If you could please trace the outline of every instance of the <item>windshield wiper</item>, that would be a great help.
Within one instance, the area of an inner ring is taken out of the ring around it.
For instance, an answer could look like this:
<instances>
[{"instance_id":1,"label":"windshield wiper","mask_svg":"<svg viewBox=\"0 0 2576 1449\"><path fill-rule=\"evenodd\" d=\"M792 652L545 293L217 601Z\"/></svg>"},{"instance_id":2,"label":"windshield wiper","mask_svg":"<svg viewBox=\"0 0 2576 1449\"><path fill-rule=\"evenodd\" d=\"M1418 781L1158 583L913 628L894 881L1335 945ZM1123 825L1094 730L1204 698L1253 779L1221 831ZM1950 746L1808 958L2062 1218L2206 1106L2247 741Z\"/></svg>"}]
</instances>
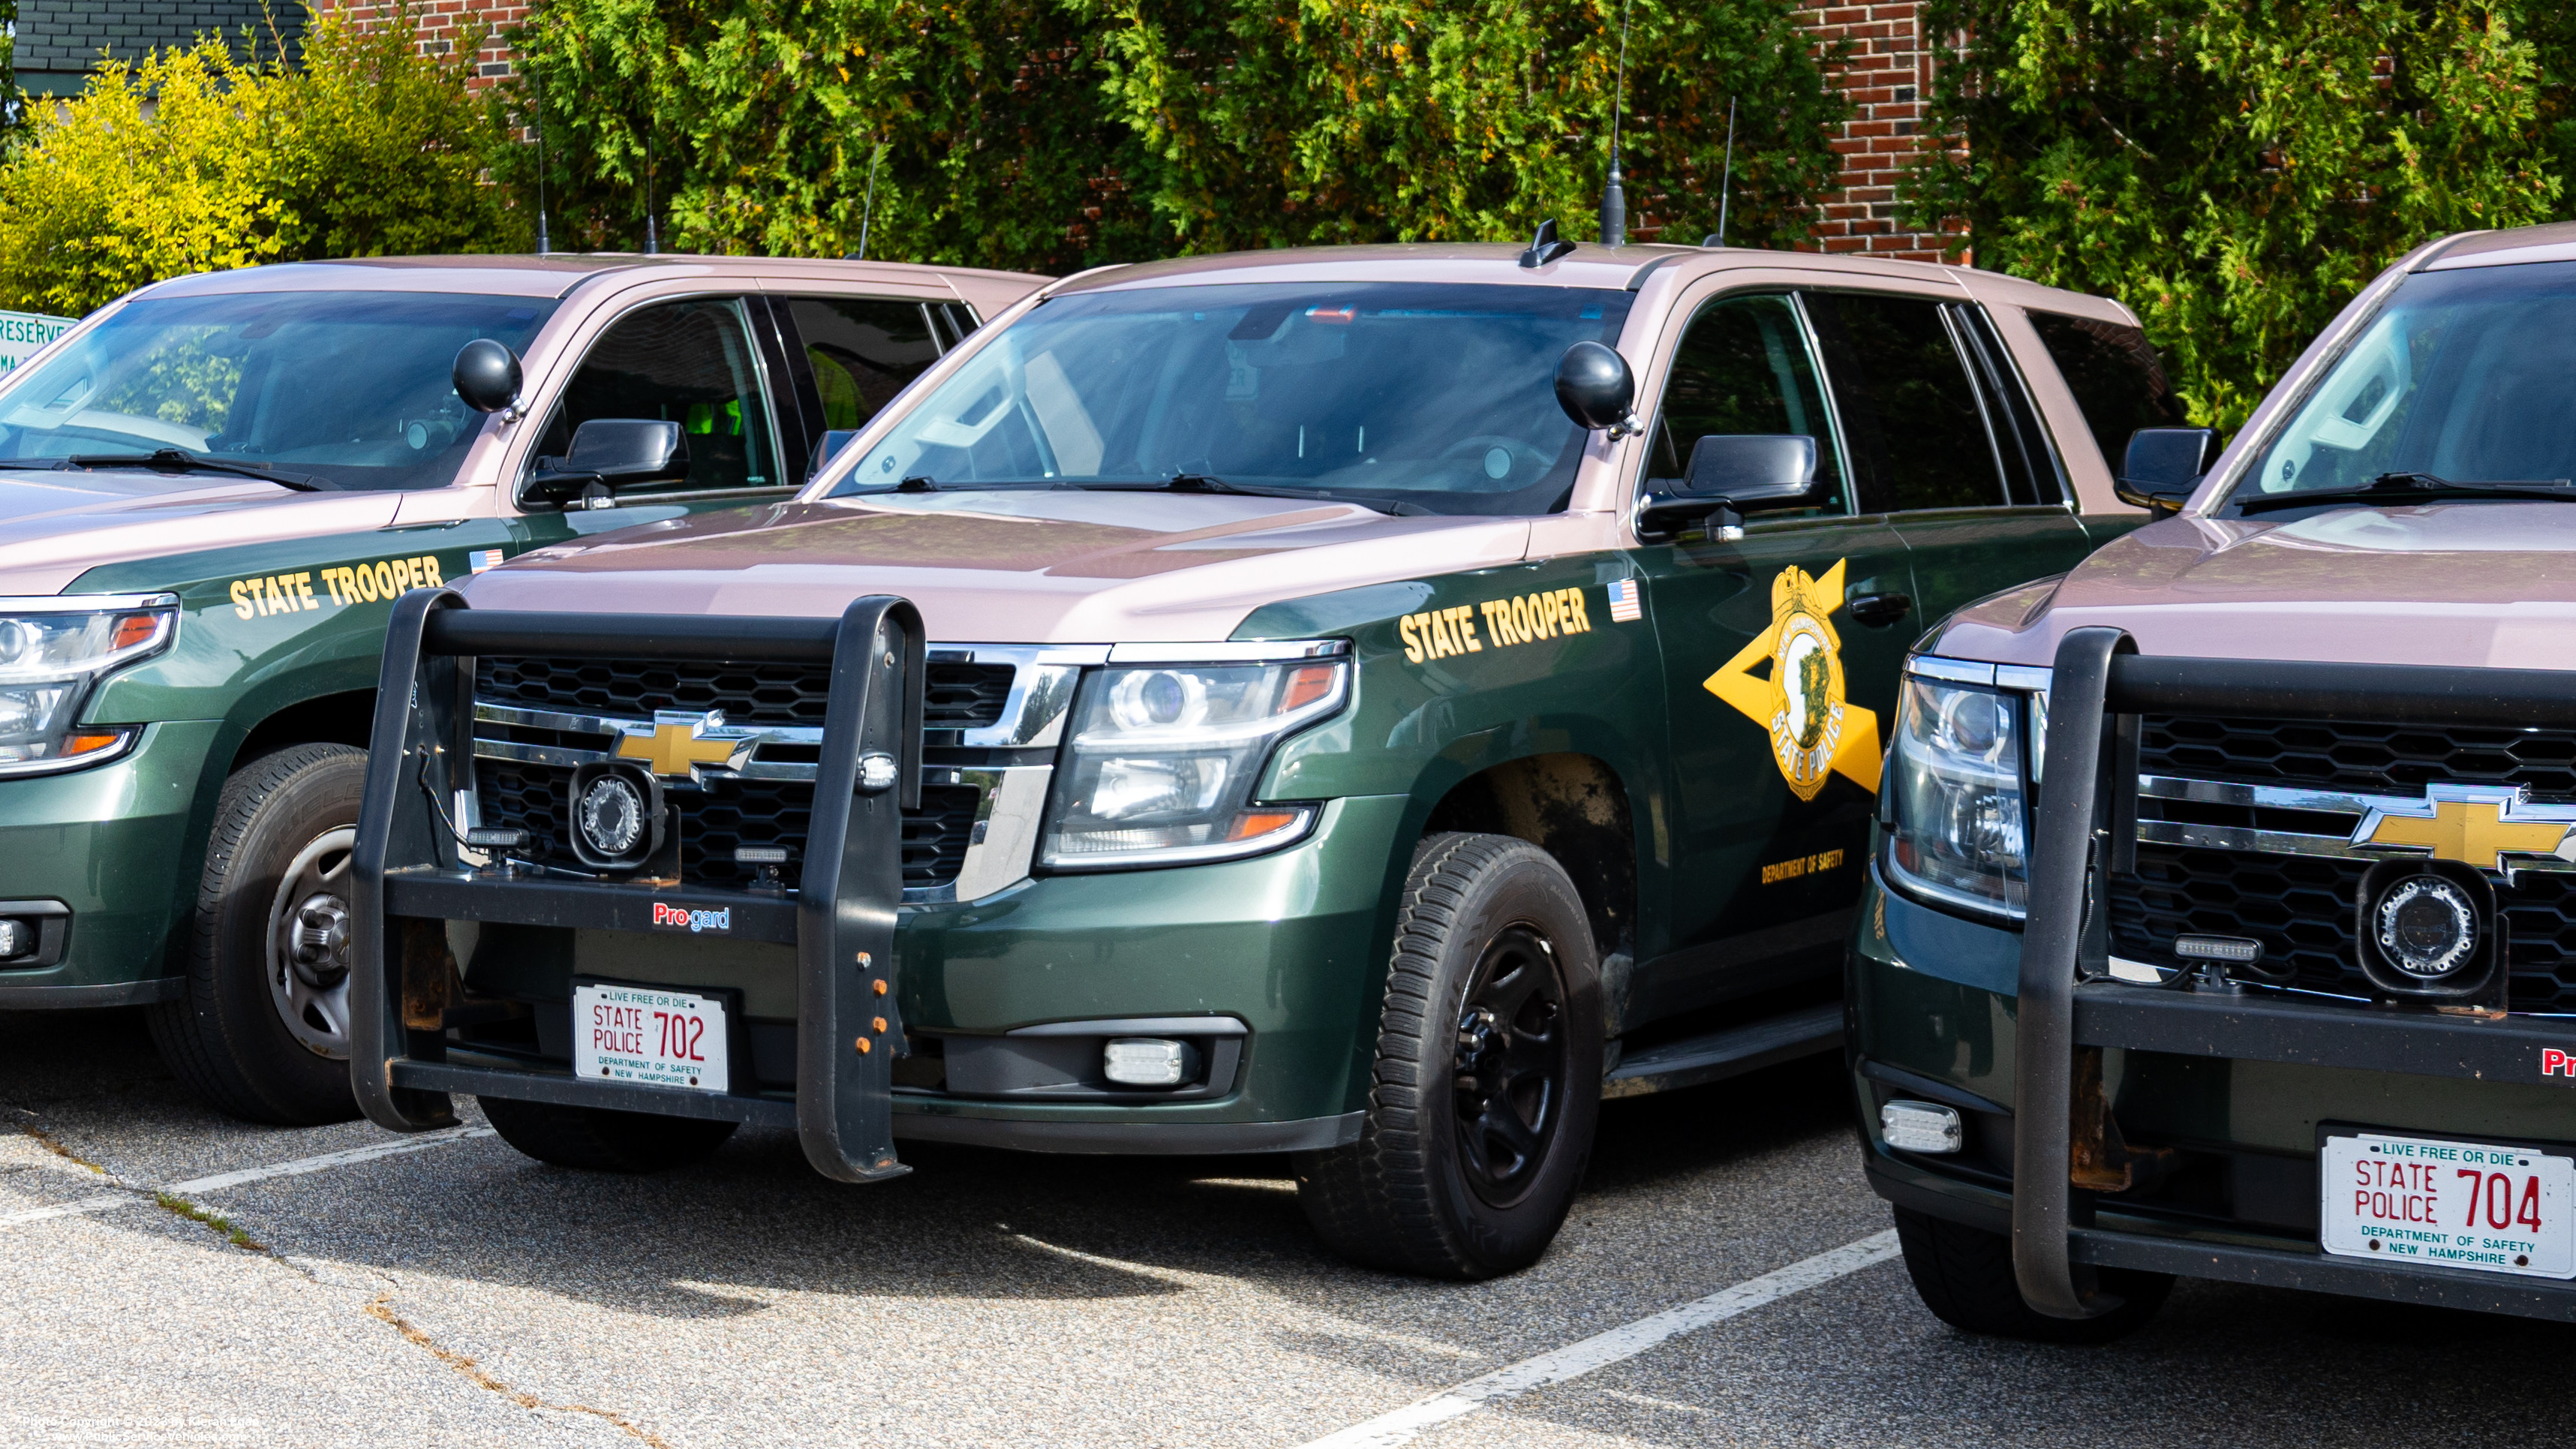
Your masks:
<instances>
[{"instance_id":1,"label":"windshield wiper","mask_svg":"<svg viewBox=\"0 0 2576 1449\"><path fill-rule=\"evenodd\" d=\"M276 483L297 491L336 489L337 485L320 478L205 457L174 448L163 448L148 454L97 455L70 455L58 466L83 469L98 468L140 468L167 473L198 472L230 473Z\"/></svg>"},{"instance_id":2,"label":"windshield wiper","mask_svg":"<svg viewBox=\"0 0 2576 1449\"><path fill-rule=\"evenodd\" d=\"M2303 507L2348 504L2383 506L2456 500L2576 499L2569 479L2455 481L2425 472L2392 472L2380 475L2365 487L2270 494L2232 500L2240 515Z\"/></svg>"},{"instance_id":3,"label":"windshield wiper","mask_svg":"<svg viewBox=\"0 0 2576 1449\"><path fill-rule=\"evenodd\" d=\"M1066 485L1090 491L1153 491L1224 494L1265 497L1308 499L1357 504L1380 512L1394 514L1406 512L1408 505L1363 495L1351 495L1306 488L1271 488L1235 483L1210 475L1179 473L1168 479L1148 482L1083 482Z\"/></svg>"}]
</instances>

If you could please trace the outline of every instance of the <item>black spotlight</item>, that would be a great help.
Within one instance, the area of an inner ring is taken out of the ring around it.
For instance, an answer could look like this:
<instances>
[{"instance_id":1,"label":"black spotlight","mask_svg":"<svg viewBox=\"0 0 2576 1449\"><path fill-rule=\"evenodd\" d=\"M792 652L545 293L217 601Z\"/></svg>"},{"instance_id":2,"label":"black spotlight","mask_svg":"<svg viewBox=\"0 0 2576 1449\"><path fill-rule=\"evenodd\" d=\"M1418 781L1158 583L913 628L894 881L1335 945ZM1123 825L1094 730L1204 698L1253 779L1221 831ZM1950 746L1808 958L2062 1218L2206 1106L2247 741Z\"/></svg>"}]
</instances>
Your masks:
<instances>
[{"instance_id":1,"label":"black spotlight","mask_svg":"<svg viewBox=\"0 0 2576 1449\"><path fill-rule=\"evenodd\" d=\"M626 872L642 867L660 851L665 837L665 809L661 784L649 771L634 765L619 763L589 763L576 768L570 781L571 837L575 854L584 864L601 871Z\"/></svg>"},{"instance_id":2,"label":"black spotlight","mask_svg":"<svg viewBox=\"0 0 2576 1449\"><path fill-rule=\"evenodd\" d=\"M2393 998L2504 1008L2507 970L2494 889L2479 871L2458 863L2417 859L2380 861L2365 872L2357 892L2359 951L2364 973L2375 988Z\"/></svg>"}]
</instances>

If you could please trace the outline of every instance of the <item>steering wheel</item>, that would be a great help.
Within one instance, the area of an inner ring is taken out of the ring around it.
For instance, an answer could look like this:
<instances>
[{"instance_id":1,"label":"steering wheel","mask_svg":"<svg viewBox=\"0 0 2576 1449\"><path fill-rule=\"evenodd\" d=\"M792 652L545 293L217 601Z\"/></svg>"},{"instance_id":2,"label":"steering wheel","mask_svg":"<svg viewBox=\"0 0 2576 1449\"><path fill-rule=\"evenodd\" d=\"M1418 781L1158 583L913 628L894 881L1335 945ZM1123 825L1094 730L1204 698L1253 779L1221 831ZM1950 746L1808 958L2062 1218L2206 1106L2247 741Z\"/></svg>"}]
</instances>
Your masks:
<instances>
[{"instance_id":1,"label":"steering wheel","mask_svg":"<svg viewBox=\"0 0 2576 1449\"><path fill-rule=\"evenodd\" d=\"M1483 434L1464 438L1443 449L1439 456L1442 461L1466 458L1475 459L1488 479L1498 483L1517 477L1525 482L1533 479L1551 461L1536 448L1520 438L1505 435Z\"/></svg>"}]
</instances>

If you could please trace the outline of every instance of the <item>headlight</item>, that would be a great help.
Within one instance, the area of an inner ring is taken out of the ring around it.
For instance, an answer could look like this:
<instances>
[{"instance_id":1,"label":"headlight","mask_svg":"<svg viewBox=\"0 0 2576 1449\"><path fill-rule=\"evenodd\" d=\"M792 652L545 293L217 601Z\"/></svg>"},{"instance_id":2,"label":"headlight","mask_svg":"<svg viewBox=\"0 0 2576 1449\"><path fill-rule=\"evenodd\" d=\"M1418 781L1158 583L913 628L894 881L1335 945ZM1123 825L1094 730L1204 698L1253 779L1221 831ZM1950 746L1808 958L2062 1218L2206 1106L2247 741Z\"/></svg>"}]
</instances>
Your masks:
<instances>
[{"instance_id":1,"label":"headlight","mask_svg":"<svg viewBox=\"0 0 2576 1449\"><path fill-rule=\"evenodd\" d=\"M167 649L176 629L176 601L168 595L75 597L0 600L0 776L46 773L99 762L123 752L133 737L132 729L79 727L74 723L96 679L108 671Z\"/></svg>"},{"instance_id":2,"label":"headlight","mask_svg":"<svg viewBox=\"0 0 2576 1449\"><path fill-rule=\"evenodd\" d=\"M2021 699L2017 695L1908 676L1903 685L1888 786L1893 793L1887 865L1894 880L1927 897L1984 912L2022 918L2027 896L2027 826L2021 758Z\"/></svg>"},{"instance_id":3,"label":"headlight","mask_svg":"<svg viewBox=\"0 0 2576 1449\"><path fill-rule=\"evenodd\" d=\"M1254 804L1251 798L1272 747L1283 737L1340 710L1348 694L1348 663L1307 659L1290 662L1112 665L1089 674L1077 700L1042 851L1042 863L1054 869L1088 869L1201 862L1254 854L1296 840L1311 824L1312 806Z\"/></svg>"}]
</instances>

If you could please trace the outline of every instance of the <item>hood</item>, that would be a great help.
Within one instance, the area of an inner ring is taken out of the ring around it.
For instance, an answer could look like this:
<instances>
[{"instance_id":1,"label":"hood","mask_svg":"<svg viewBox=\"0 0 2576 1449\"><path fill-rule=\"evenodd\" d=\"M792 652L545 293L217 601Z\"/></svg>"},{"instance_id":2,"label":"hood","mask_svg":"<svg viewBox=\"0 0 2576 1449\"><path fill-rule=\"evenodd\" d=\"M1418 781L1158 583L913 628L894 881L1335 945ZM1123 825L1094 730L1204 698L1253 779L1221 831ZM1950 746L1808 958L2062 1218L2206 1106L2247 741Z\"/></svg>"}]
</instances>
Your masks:
<instances>
[{"instance_id":1,"label":"hood","mask_svg":"<svg viewBox=\"0 0 2576 1449\"><path fill-rule=\"evenodd\" d=\"M475 607L584 612L836 616L857 596L892 592L915 602L934 641L1017 643L1199 642L1226 638L1251 610L1271 602L1363 585L1518 561L1525 551L1530 524L1519 518L1391 517L1354 504L1259 497L1051 490L956 492L793 503L669 520L531 553L468 581L463 588Z\"/></svg>"},{"instance_id":2,"label":"hood","mask_svg":"<svg viewBox=\"0 0 2576 1449\"><path fill-rule=\"evenodd\" d=\"M401 494L300 492L257 480L212 474L169 475L138 471L0 470L0 595L58 594L91 568L113 562L331 532L381 528L391 522Z\"/></svg>"},{"instance_id":3,"label":"hood","mask_svg":"<svg viewBox=\"0 0 2576 1449\"><path fill-rule=\"evenodd\" d=\"M2169 656L2397 664L2576 669L2576 505L2491 502L2388 509L2344 508L2289 522L2178 517L2145 527L2105 547L2055 585L2005 593L1960 611L1921 648L1929 652L2012 663L2049 664L2065 631L2093 624L2125 628L2143 653Z\"/></svg>"}]
</instances>

